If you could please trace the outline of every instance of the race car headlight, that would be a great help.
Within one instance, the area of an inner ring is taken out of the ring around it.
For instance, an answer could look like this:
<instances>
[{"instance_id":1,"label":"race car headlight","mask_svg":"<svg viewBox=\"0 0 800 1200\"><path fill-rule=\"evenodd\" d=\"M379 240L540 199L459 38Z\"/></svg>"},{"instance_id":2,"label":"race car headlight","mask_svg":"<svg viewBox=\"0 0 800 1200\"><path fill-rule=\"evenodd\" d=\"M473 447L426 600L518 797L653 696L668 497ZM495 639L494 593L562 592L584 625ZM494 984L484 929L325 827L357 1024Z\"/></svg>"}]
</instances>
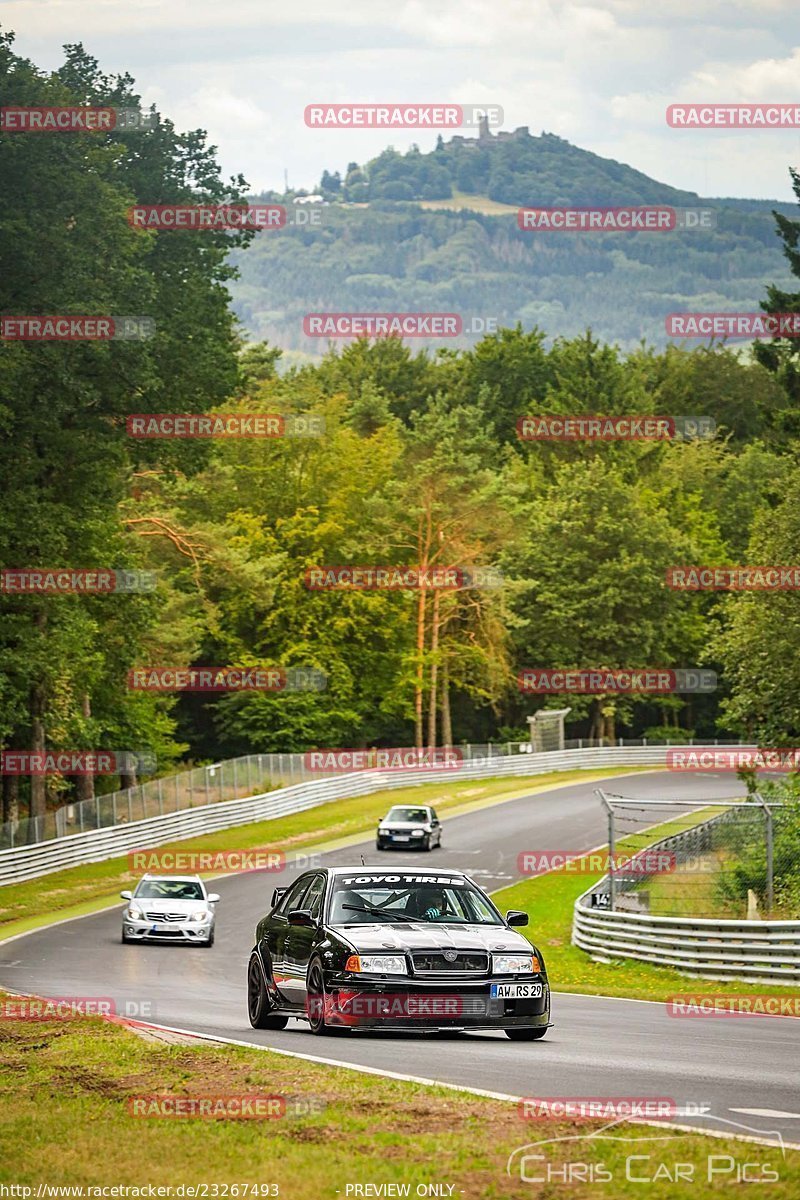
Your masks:
<instances>
[{"instance_id":1,"label":"race car headlight","mask_svg":"<svg viewBox=\"0 0 800 1200\"><path fill-rule=\"evenodd\" d=\"M408 973L405 957L401 955L350 955L346 961L345 970L351 973L389 974L396 975L404 975Z\"/></svg>"},{"instance_id":2,"label":"race car headlight","mask_svg":"<svg viewBox=\"0 0 800 1200\"><path fill-rule=\"evenodd\" d=\"M538 973L539 969L538 959L532 954L492 954L492 968L494 974L513 974L522 973L527 974Z\"/></svg>"},{"instance_id":3,"label":"race car headlight","mask_svg":"<svg viewBox=\"0 0 800 1200\"><path fill-rule=\"evenodd\" d=\"M425 830L420 828L416 828L411 831L411 836L418 837L424 836Z\"/></svg>"},{"instance_id":4,"label":"race car headlight","mask_svg":"<svg viewBox=\"0 0 800 1200\"><path fill-rule=\"evenodd\" d=\"M197 922L204 921L209 915L207 910L195 910L191 915L190 920Z\"/></svg>"},{"instance_id":5,"label":"race car headlight","mask_svg":"<svg viewBox=\"0 0 800 1200\"><path fill-rule=\"evenodd\" d=\"M132 906L128 908L126 915L130 920L142 920L144 919L142 911L136 907Z\"/></svg>"}]
</instances>

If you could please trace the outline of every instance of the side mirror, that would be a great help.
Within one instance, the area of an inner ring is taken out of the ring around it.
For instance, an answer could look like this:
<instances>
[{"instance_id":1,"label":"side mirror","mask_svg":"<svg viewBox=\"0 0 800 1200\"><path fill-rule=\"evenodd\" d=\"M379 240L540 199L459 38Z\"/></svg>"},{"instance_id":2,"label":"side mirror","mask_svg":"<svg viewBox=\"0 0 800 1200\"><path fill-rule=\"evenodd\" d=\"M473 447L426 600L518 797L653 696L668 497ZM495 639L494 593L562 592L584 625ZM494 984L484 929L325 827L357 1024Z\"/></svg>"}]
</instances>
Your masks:
<instances>
[{"instance_id":1,"label":"side mirror","mask_svg":"<svg viewBox=\"0 0 800 1200\"><path fill-rule=\"evenodd\" d=\"M288 888L283 888L277 888L273 889L272 898L272 907L274 908L281 900Z\"/></svg>"},{"instance_id":2,"label":"side mirror","mask_svg":"<svg viewBox=\"0 0 800 1200\"><path fill-rule=\"evenodd\" d=\"M219 894L215 893L210 893L207 897L208 902L214 904L220 901L221 898Z\"/></svg>"},{"instance_id":3,"label":"side mirror","mask_svg":"<svg viewBox=\"0 0 800 1200\"><path fill-rule=\"evenodd\" d=\"M529 923L529 917L527 913L519 910L509 910L506 914L506 923L509 927L520 926L527 926Z\"/></svg>"},{"instance_id":4,"label":"side mirror","mask_svg":"<svg viewBox=\"0 0 800 1200\"><path fill-rule=\"evenodd\" d=\"M125 890L120 892L120 898L127 900L132 900L132 894L130 890Z\"/></svg>"},{"instance_id":5,"label":"side mirror","mask_svg":"<svg viewBox=\"0 0 800 1200\"><path fill-rule=\"evenodd\" d=\"M288 923L290 926L313 927L315 922L310 912L306 910L298 909L291 909L288 914Z\"/></svg>"}]
</instances>

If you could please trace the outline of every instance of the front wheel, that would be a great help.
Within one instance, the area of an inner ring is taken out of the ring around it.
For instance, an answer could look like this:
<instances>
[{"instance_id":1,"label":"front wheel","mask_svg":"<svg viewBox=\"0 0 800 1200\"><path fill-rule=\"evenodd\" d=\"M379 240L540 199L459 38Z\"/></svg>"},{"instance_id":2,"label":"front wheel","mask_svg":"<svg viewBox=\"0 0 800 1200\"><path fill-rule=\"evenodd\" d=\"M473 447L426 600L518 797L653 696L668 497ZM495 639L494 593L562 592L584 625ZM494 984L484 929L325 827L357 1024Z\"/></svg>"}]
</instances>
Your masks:
<instances>
[{"instance_id":1,"label":"front wheel","mask_svg":"<svg viewBox=\"0 0 800 1200\"><path fill-rule=\"evenodd\" d=\"M318 959L314 959L310 965L307 978L307 1013L310 1029L313 1034L320 1036L330 1035L335 1032L325 1021L325 1012L327 998L321 964Z\"/></svg>"},{"instance_id":2,"label":"front wheel","mask_svg":"<svg viewBox=\"0 0 800 1200\"><path fill-rule=\"evenodd\" d=\"M547 1027L525 1028L507 1028L505 1031L507 1037L511 1040L519 1041L538 1040L544 1037L547 1031Z\"/></svg>"},{"instance_id":3,"label":"front wheel","mask_svg":"<svg viewBox=\"0 0 800 1200\"><path fill-rule=\"evenodd\" d=\"M289 1018L274 1012L269 995L266 988L260 963L255 951L251 956L248 968L248 1016L252 1028L277 1030L285 1028Z\"/></svg>"}]
</instances>

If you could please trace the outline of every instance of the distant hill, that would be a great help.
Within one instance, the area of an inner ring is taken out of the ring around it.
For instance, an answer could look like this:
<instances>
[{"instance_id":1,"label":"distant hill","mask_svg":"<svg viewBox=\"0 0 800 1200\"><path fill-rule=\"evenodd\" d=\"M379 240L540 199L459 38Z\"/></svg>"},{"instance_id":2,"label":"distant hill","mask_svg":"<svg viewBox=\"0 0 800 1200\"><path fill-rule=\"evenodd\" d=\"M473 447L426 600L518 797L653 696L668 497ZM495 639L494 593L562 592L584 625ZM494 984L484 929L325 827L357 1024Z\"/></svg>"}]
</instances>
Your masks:
<instances>
[{"instance_id":1,"label":"distant hill","mask_svg":"<svg viewBox=\"0 0 800 1200\"><path fill-rule=\"evenodd\" d=\"M630 348L644 339L658 346L665 344L664 316L679 309L757 309L768 282L790 287L790 273L780 250L771 209L797 216L797 206L765 200L711 199L670 187L624 164L595 155L547 132L536 138L525 127L512 132L439 140L436 149L423 155L416 147L404 154L388 148L366 165L351 163L343 174L324 171L318 189L327 204L314 206L320 225L303 225L258 235L248 250L235 256L242 278L232 285L234 307L250 336L316 357L326 346L303 334L303 315L313 311L456 311L479 328L455 344L465 345L480 337L481 321L542 327L549 336L572 336L590 326L601 339ZM716 230L646 234L617 232L534 233L517 227L516 209L521 206L613 206L644 204L711 208L716 215ZM269 194L296 211L292 198Z\"/></svg>"}]
</instances>

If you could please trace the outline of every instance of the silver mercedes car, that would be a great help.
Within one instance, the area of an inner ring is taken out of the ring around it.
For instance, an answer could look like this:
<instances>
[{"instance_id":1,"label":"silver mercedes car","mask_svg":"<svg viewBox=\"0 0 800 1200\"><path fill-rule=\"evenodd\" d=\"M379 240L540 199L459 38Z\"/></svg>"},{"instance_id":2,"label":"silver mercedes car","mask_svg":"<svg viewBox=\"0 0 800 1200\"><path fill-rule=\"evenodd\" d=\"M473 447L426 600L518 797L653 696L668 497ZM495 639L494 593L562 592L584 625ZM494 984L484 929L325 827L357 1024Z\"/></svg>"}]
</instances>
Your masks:
<instances>
[{"instance_id":1,"label":"silver mercedes car","mask_svg":"<svg viewBox=\"0 0 800 1200\"><path fill-rule=\"evenodd\" d=\"M122 943L165 941L189 943L209 947L213 945L215 932L215 906L221 897L216 893L208 893L200 876L156 876L147 874L143 877L134 892L122 891L120 897L127 901L122 918Z\"/></svg>"}]
</instances>

